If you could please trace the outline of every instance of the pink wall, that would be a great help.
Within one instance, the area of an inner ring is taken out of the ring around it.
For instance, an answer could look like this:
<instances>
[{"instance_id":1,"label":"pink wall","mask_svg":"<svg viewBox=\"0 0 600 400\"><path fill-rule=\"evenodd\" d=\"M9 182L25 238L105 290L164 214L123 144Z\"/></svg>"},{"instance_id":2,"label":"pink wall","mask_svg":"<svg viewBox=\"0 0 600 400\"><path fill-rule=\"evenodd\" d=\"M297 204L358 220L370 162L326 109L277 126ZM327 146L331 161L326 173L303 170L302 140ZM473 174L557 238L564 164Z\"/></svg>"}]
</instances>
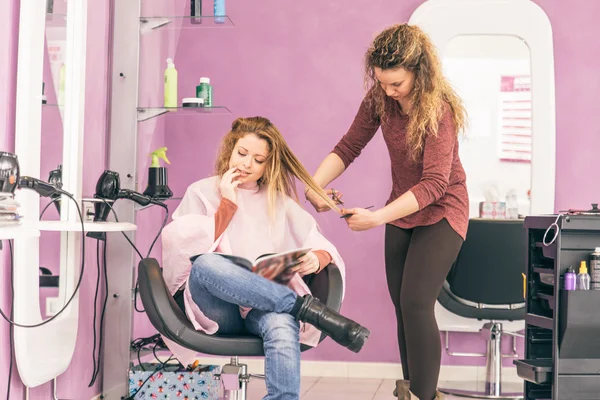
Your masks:
<instances>
[{"instance_id":1,"label":"pink wall","mask_svg":"<svg viewBox=\"0 0 600 400\"><path fill-rule=\"evenodd\" d=\"M283 132L288 142L310 171L314 171L320 162L349 127L364 93L362 83L362 57L375 32L390 24L407 20L422 0L370 2L368 8L347 8L347 2L315 2L290 3L284 7L272 0L261 3L261 7L238 1L228 2L228 13L235 24L235 29L182 29L178 48L164 46L159 61L172 56L179 73L179 97L191 96L200 76L211 77L215 105L226 105L233 111L231 116L190 116L170 115L165 118L165 142L172 163L169 167L170 187L180 197L191 182L211 174L218 143L235 117L258 115L269 117ZM326 237L332 240L346 260L348 270L346 295L342 311L369 327L372 333L371 339L360 354L354 354L329 341L304 355L306 360L328 360L386 362L398 362L395 318L385 282L383 256L383 228L355 234L334 214L315 215ZM334 186L343 192L348 206L383 206L389 194L390 182L389 161L383 140L378 134L365 150L360 158ZM485 343L476 335L453 334L451 343L456 351L465 347L482 351ZM153 331L145 316L137 315L135 321L135 336L149 336ZM154 82L160 82L164 67L158 71L153 67L157 58L142 58L143 76L148 79L147 65L154 69ZM444 364L481 364L484 360L444 357ZM153 101L143 98L144 105L155 106L163 100L159 94ZM148 225L149 218L141 214L139 220ZM138 237L147 242L152 234Z\"/></svg>"},{"instance_id":2,"label":"pink wall","mask_svg":"<svg viewBox=\"0 0 600 400\"><path fill-rule=\"evenodd\" d=\"M238 116L265 115L278 125L301 160L312 171L346 130L351 122L362 97L362 56L375 32L390 24L407 20L422 0L363 2L364 7L349 7L347 2L306 2L289 4L284 7L274 0L262 2L260 7L245 2L229 1L228 12L235 24L235 29L208 29L182 30L178 48L167 47L159 59L173 57L179 73L179 97L191 96L200 76L210 76L216 105L227 105L234 115L205 117L172 115L163 118L166 125L164 133L171 161L170 184L176 196L181 196L190 183L211 173L217 144L233 119ZM600 137L582 126L579 141L573 138L579 131L573 127L585 120L583 112L597 104L597 94L585 94L585 89L598 80L598 52L588 47L598 33L593 15L600 9L600 4L579 0L567 5L555 0L537 0L553 23L556 62L557 126L557 208L588 206L600 192L598 188L588 191L583 166L592 164L594 154L581 147L600 142ZM398 361L394 317L384 280L383 263L383 228L361 233L352 233L334 215L318 215L317 219L326 235L336 244L348 263L348 290L342 311L372 328L372 339L359 355L352 354L329 341L305 355L305 359L394 362ZM383 205L389 192L389 160L381 136L376 136L360 158L336 184L350 206ZM454 351L485 351L485 344L479 334L451 334L451 346ZM450 357L443 355L443 364L483 364L482 359ZM135 333L141 337L153 331L143 315L137 315ZM144 58L141 66L155 64L155 59ZM154 73L154 81L160 83L162 68ZM141 220L148 225L150 219L142 216ZM157 105L145 98L148 106ZM508 340L504 348L509 351Z\"/></svg>"},{"instance_id":3,"label":"pink wall","mask_svg":"<svg viewBox=\"0 0 600 400\"><path fill-rule=\"evenodd\" d=\"M215 103L230 106L233 116L187 117L169 116L159 134L166 138L164 142L169 148L171 187L179 196L188 184L210 172L219 139L236 115L266 115L279 126L298 155L312 172L350 124L362 95L361 57L374 32L393 22L406 21L422 0L360 2L353 8L347 8L348 1L287 3L285 7L274 0L264 0L260 6L237 0L229 0L228 11L237 26L233 29L203 29L184 31L175 59L180 79L180 97L191 95L200 76L210 76L214 85ZM600 133L588 121L600 99L595 87L599 85L600 44L595 39L600 33L595 16L600 14L600 3L583 0L573 0L567 4L558 0L536 0L548 15L553 26L555 47L557 124L557 209L586 206L600 197L600 188L594 185L595 170L587 168L596 162L596 154L588 150L600 146ZM393 324L393 315L383 277L382 229L364 233L350 233L334 216L317 216L325 233L337 245L349 264L348 292L342 311L371 327L372 339L361 354L355 355L328 342L305 355L305 359L394 362L398 361ZM85 196L92 193L96 178L104 167L106 123L106 68L108 12L107 2L89 2L88 39L88 68L85 151ZM14 92L18 14L18 0L0 1L0 37L10 39L0 41L0 105L0 143L0 149L14 149ZM344 192L349 205L383 204L389 188L388 162L383 141L377 136L358 161L335 186ZM89 398L100 391L98 387L86 388L92 369L90 353L92 342L91 321L95 273L91 272L81 291L79 340L71 368L59 379L59 398ZM454 351L483 351L484 344L477 334L453 334L451 343ZM8 324L0 322L0 376L6 376L8 367ZM2 258L0 285L2 309L8 311L8 263ZM32 390L32 398L51 398L49 384ZM136 334L150 334L145 317L136 318ZM161 216L156 213L139 222L146 227L157 228L155 221ZM445 364L476 363L476 360L443 358ZM14 377L12 389L16 399L21 391L18 377ZM138 238L142 248L147 248L153 234ZM90 267L96 263L90 251L86 261ZM6 391L6 382L0 378L0 395ZM162 144L155 140L150 147Z\"/></svg>"}]
</instances>

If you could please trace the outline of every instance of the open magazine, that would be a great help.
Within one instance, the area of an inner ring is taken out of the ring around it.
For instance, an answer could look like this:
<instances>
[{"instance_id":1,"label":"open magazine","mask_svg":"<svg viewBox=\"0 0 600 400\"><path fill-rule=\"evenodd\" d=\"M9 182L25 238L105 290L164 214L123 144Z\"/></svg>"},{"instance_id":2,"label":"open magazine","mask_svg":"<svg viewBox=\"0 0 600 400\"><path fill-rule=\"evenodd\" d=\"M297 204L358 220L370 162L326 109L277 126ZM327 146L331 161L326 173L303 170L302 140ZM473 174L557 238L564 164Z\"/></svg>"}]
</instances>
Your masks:
<instances>
[{"instance_id":1,"label":"open magazine","mask_svg":"<svg viewBox=\"0 0 600 400\"><path fill-rule=\"evenodd\" d=\"M216 253L230 260L237 265L257 274L265 278L284 285L287 285L294 275L292 268L299 264L299 259L310 251L310 248L300 248L278 253L261 255L256 259L254 263L247 259L242 257L220 253ZM197 257L193 257L192 261Z\"/></svg>"}]
</instances>

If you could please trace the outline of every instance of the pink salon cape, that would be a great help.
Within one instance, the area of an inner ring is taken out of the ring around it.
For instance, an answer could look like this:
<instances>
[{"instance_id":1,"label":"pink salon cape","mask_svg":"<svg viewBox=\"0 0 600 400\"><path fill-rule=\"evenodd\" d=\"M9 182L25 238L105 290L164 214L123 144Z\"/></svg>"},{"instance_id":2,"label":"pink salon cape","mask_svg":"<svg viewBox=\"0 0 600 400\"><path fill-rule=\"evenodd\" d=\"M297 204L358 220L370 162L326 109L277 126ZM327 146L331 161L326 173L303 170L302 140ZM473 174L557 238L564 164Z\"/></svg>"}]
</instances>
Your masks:
<instances>
[{"instance_id":1,"label":"pink salon cape","mask_svg":"<svg viewBox=\"0 0 600 400\"><path fill-rule=\"evenodd\" d=\"M268 212L267 191L256 186L249 189L237 188L237 210L223 234L215 240L215 222L214 215L221 200L218 184L220 178L216 176L198 181L189 186L180 204L172 215L173 221L165 227L162 234L163 268L163 275L169 291L173 295L180 287L185 287L184 300L187 316L195 328L208 334L214 334L218 329L218 324L206 317L193 301L189 288L188 279L191 267L190 257L203 253L218 252L240 256L252 260L263 254L308 247L314 250L326 250L331 256L333 261L340 269L343 281L345 281L345 265L335 247L320 233L313 217L292 199L282 194L278 200L275 216L270 218ZM168 347L184 366L192 364L197 352L185 348L163 337ZM300 331L300 343L315 347L318 343L321 334L313 325L302 323ZM296 274L289 284L290 288L300 295L309 294L309 290L300 276ZM240 308L241 314L244 318L249 310Z\"/></svg>"}]
</instances>

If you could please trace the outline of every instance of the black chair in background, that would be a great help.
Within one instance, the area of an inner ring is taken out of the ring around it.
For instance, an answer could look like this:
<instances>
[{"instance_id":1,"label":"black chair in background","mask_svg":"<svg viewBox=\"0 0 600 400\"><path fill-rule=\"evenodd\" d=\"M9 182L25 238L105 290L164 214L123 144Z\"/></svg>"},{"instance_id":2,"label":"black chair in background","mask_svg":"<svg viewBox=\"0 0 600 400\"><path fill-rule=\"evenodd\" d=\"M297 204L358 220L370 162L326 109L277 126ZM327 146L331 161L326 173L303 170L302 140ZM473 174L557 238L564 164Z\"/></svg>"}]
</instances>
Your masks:
<instances>
[{"instance_id":1,"label":"black chair in background","mask_svg":"<svg viewBox=\"0 0 600 400\"><path fill-rule=\"evenodd\" d=\"M436 316L440 330L446 333L446 351L452 356L486 356L486 373L485 386L481 385L473 390L440 388L443 393L478 398L509 399L522 399L522 383L516 384L507 391L506 383L502 388L502 357L517 357L514 337L524 337L516 332L524 330L525 302L523 294L523 275L526 271L526 241L523 220L504 220L470 219L466 239L440 293L436 307ZM479 331L487 340L487 354L459 353L449 352L448 331L474 332ZM504 334L511 335L513 339L513 354L503 356L501 352L501 339Z\"/></svg>"}]
</instances>

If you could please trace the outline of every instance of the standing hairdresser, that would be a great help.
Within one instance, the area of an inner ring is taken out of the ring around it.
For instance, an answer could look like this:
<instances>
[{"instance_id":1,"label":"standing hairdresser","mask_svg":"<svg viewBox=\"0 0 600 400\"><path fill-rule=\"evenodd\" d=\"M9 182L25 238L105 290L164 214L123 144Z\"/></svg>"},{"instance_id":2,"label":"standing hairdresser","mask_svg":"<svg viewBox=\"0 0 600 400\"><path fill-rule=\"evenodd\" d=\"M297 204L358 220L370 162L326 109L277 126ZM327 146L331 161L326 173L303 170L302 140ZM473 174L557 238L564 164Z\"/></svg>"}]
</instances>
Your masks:
<instances>
[{"instance_id":1,"label":"standing hairdresser","mask_svg":"<svg viewBox=\"0 0 600 400\"><path fill-rule=\"evenodd\" d=\"M465 173L459 158L458 135L465 125L465 111L461 101L442 74L442 69L433 44L420 28L403 24L389 27L377 36L366 53L365 62L368 91L349 130L320 165L314 176L315 181L324 188L346 170L381 127L391 160L392 191L386 206L375 211L358 208L341 210L353 215L345 221L352 230L359 231L385 225L385 259L387 284L396 311L398 340L404 380L397 380L395 394L399 399L428 400L442 398L437 389L441 358L440 336L434 313L436 299L466 236L469 206ZM331 209L316 193L307 188L306 197L319 212ZM341 195L329 188L328 193L338 199Z\"/></svg>"}]
</instances>

